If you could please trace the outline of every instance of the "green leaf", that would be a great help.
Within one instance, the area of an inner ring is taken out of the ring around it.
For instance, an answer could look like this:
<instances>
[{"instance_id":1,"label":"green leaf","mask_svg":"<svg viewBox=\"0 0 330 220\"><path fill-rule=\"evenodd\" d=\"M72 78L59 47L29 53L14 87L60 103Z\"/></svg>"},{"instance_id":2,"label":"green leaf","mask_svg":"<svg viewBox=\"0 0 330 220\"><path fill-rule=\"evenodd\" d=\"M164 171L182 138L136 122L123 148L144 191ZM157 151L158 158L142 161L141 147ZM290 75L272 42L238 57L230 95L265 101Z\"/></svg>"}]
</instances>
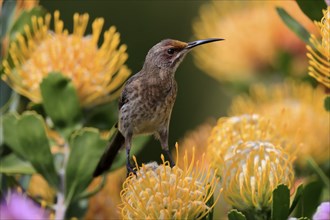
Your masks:
<instances>
[{"instance_id":1,"label":"green leaf","mask_svg":"<svg viewBox=\"0 0 330 220\"><path fill-rule=\"evenodd\" d=\"M214 207L214 193L208 201L207 201L206 205L209 207ZM206 217L208 217L205 219L209 220L213 220L214 210L214 208L212 208L209 213L208 213Z\"/></svg>"},{"instance_id":2,"label":"green leaf","mask_svg":"<svg viewBox=\"0 0 330 220\"><path fill-rule=\"evenodd\" d=\"M47 114L52 120L56 127L61 128L60 130L63 130L63 128L68 128L67 135L76 127L79 121L81 116L81 112L79 100L78 96L76 92L75 88L70 80L65 77L60 73L54 72L49 74L46 78L44 78L40 86L44 109Z\"/></svg>"},{"instance_id":3,"label":"green leaf","mask_svg":"<svg viewBox=\"0 0 330 220\"><path fill-rule=\"evenodd\" d=\"M315 212L317 208L317 207L320 203L322 193L323 189L323 183L319 180L315 181L313 181L306 184L305 184L301 200L301 202L299 202L298 206L295 212L295 216L298 217L306 217L311 218L312 216Z\"/></svg>"},{"instance_id":4,"label":"green leaf","mask_svg":"<svg viewBox=\"0 0 330 220\"><path fill-rule=\"evenodd\" d=\"M66 169L66 189L65 196L67 205L68 204L78 198L86 189L91 182L93 178L93 173L96 166L103 152L107 142L106 140L101 139L99 132L95 129L89 128L85 128L80 130L73 134L70 143L71 152L70 153Z\"/></svg>"},{"instance_id":5,"label":"green leaf","mask_svg":"<svg viewBox=\"0 0 330 220\"><path fill-rule=\"evenodd\" d=\"M45 129L45 125L43 119L37 114L33 112L25 112L23 115L19 116L16 114L11 114L5 115L3 119L4 137L4 141L17 155L30 162L34 169L44 177L49 183L51 185L56 188L59 183L59 179L56 173L52 155L50 151L50 147L48 141Z\"/></svg>"},{"instance_id":6,"label":"green leaf","mask_svg":"<svg viewBox=\"0 0 330 220\"><path fill-rule=\"evenodd\" d=\"M19 141L17 137L16 130L18 117L20 117L16 114L14 113L10 113L1 117L2 127L3 125L4 140L3 140L8 146L12 148L12 146L19 146ZM24 158L24 154L21 154L21 151L16 151L15 153L22 158Z\"/></svg>"},{"instance_id":7,"label":"green leaf","mask_svg":"<svg viewBox=\"0 0 330 220\"><path fill-rule=\"evenodd\" d=\"M93 191L85 191L81 194L80 195L78 199L79 200L83 199L87 199L95 195L103 189L103 188L106 184L107 179L105 175L103 175L102 178L101 182L93 189L91 190Z\"/></svg>"},{"instance_id":8,"label":"green leaf","mask_svg":"<svg viewBox=\"0 0 330 220\"><path fill-rule=\"evenodd\" d=\"M93 127L97 128L101 130L108 130L112 128L110 127L118 121L118 107L117 103L113 102L109 102L111 103L106 103L102 105L95 106L92 108L85 111L84 112L84 126L87 127Z\"/></svg>"},{"instance_id":9,"label":"green leaf","mask_svg":"<svg viewBox=\"0 0 330 220\"><path fill-rule=\"evenodd\" d=\"M231 220L246 220L246 219L245 215L241 212L240 212L237 210L236 209L232 209L228 214L228 219Z\"/></svg>"},{"instance_id":10,"label":"green leaf","mask_svg":"<svg viewBox=\"0 0 330 220\"><path fill-rule=\"evenodd\" d=\"M301 184L301 186L300 184L296 190L295 195L295 196L291 205L289 212L289 214L291 214L297 205L303 193L303 184Z\"/></svg>"},{"instance_id":11,"label":"green leaf","mask_svg":"<svg viewBox=\"0 0 330 220\"><path fill-rule=\"evenodd\" d=\"M203 220L213 220L214 209L214 193L206 203L207 206L209 207L213 207L202 219ZM209 195L210 191L210 189L208 192Z\"/></svg>"},{"instance_id":12,"label":"green leaf","mask_svg":"<svg viewBox=\"0 0 330 220\"><path fill-rule=\"evenodd\" d=\"M330 96L327 96L324 101L324 106L327 111L330 111Z\"/></svg>"},{"instance_id":13,"label":"green leaf","mask_svg":"<svg viewBox=\"0 0 330 220\"><path fill-rule=\"evenodd\" d=\"M290 197L290 191L286 185L280 184L282 185L278 185L276 189L273 192L272 211L271 209L272 215L272 220L280 220L287 219L289 215Z\"/></svg>"},{"instance_id":14,"label":"green leaf","mask_svg":"<svg viewBox=\"0 0 330 220\"><path fill-rule=\"evenodd\" d=\"M322 19L323 15L322 10L324 10L328 7L327 6L324 0L311 0L313 1L305 0L298 0L296 1L300 8L304 13L306 15L313 21L319 21Z\"/></svg>"},{"instance_id":15,"label":"green leaf","mask_svg":"<svg viewBox=\"0 0 330 220\"><path fill-rule=\"evenodd\" d=\"M14 154L11 154L3 158L1 158L0 169L0 173L3 173L8 175L19 174L33 174L36 172L35 170L30 163L21 159Z\"/></svg>"},{"instance_id":16,"label":"green leaf","mask_svg":"<svg viewBox=\"0 0 330 220\"><path fill-rule=\"evenodd\" d=\"M24 28L26 25L29 26L31 31L33 32L32 27L32 23L31 18L34 16L38 17L42 17L45 16L46 12L42 7L38 6L39 7L35 7L28 11L23 11L19 17L17 19L9 31L9 37L10 41L14 40L15 39L17 34L19 33L23 34L24 32Z\"/></svg>"},{"instance_id":17,"label":"green leaf","mask_svg":"<svg viewBox=\"0 0 330 220\"><path fill-rule=\"evenodd\" d=\"M0 198L4 198L5 195L9 190L18 186L17 183L17 182L14 176L10 176L0 173Z\"/></svg>"},{"instance_id":18,"label":"green leaf","mask_svg":"<svg viewBox=\"0 0 330 220\"><path fill-rule=\"evenodd\" d=\"M84 219L84 217L88 209L88 206L89 202L87 199L84 199L77 201L70 204L67 209L65 215L65 219Z\"/></svg>"},{"instance_id":19,"label":"green leaf","mask_svg":"<svg viewBox=\"0 0 330 220\"><path fill-rule=\"evenodd\" d=\"M14 91L3 81L2 80L0 86L1 96L2 100L0 100L0 107L1 105L0 112L0 116L1 116L8 112L12 112L17 110L19 105L20 99L20 95Z\"/></svg>"},{"instance_id":20,"label":"green leaf","mask_svg":"<svg viewBox=\"0 0 330 220\"><path fill-rule=\"evenodd\" d=\"M310 36L309 32L299 23L282 8L280 7L276 7L277 12L279 16L280 16L282 20L297 36L307 44L310 44L309 40Z\"/></svg>"},{"instance_id":21,"label":"green leaf","mask_svg":"<svg viewBox=\"0 0 330 220\"><path fill-rule=\"evenodd\" d=\"M132 146L131 150L130 155L137 155L143 148L150 139L150 136L137 136L136 138L135 136L132 142ZM125 165L126 161L126 151L124 150L121 151L120 150L114 161L110 169L110 171L113 171L118 169Z\"/></svg>"}]
</instances>

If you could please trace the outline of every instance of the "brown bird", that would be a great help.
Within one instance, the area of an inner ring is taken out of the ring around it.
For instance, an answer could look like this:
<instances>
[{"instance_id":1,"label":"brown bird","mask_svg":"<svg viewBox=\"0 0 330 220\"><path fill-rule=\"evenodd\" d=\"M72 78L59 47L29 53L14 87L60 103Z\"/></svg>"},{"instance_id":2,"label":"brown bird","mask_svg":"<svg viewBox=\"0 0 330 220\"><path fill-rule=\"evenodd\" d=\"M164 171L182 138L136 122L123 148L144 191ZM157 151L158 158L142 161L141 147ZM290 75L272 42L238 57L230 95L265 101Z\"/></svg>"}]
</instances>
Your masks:
<instances>
[{"instance_id":1,"label":"brown bird","mask_svg":"<svg viewBox=\"0 0 330 220\"><path fill-rule=\"evenodd\" d=\"M119 121L116 125L117 130L114 137L101 158L93 174L94 178L110 168L119 149L124 145L126 149L126 154L127 160L126 165L128 174L133 171L130 162L130 157L131 141L134 135L149 134L154 134L157 139L159 139L162 148L169 160L172 167L175 165L168 147L169 124L172 110L177 94L177 84L174 77L176 70L188 52L196 46L212 42L224 40L219 38L210 38L212 39L199 40L187 43L176 40L168 39L162 41L152 47L149 51L145 59L144 65L140 71L128 79L123 89L119 102Z\"/></svg>"}]
</instances>

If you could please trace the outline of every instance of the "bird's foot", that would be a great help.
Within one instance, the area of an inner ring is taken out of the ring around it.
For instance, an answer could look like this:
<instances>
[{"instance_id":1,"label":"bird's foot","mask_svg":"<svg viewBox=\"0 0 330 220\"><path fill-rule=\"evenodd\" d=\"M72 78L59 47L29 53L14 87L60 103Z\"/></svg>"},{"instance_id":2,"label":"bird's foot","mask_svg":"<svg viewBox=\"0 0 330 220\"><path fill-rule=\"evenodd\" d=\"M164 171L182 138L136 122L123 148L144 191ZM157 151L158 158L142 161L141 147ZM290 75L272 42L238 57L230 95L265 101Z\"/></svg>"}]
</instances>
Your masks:
<instances>
[{"instance_id":1,"label":"bird's foot","mask_svg":"<svg viewBox=\"0 0 330 220\"><path fill-rule=\"evenodd\" d=\"M126 163L127 173L127 178L132 172L136 177L137 175L136 170L128 163L127 165Z\"/></svg>"},{"instance_id":2,"label":"bird's foot","mask_svg":"<svg viewBox=\"0 0 330 220\"><path fill-rule=\"evenodd\" d=\"M172 169L175 165L175 162L172 160L168 161L170 162L170 166Z\"/></svg>"},{"instance_id":3,"label":"bird's foot","mask_svg":"<svg viewBox=\"0 0 330 220\"><path fill-rule=\"evenodd\" d=\"M175 163L169 150L164 150L164 151L168 158L170 163L170 167L173 168L175 165Z\"/></svg>"}]
</instances>

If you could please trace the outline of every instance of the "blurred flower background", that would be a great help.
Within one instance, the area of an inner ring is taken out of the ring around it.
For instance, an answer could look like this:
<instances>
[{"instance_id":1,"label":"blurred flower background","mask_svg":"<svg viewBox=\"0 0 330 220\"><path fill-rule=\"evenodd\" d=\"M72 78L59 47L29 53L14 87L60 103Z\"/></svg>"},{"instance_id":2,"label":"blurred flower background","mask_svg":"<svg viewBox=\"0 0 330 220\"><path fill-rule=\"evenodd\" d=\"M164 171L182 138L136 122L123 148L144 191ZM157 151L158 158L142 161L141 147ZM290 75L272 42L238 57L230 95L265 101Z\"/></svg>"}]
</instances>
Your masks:
<instances>
[{"instance_id":1,"label":"blurred flower background","mask_svg":"<svg viewBox=\"0 0 330 220\"><path fill-rule=\"evenodd\" d=\"M60 219L68 218L87 219L150 218L184 218L225 219L283 219L305 217L318 220L329 217L330 183L330 100L329 96L330 68L329 45L330 7L326 1L189 1L93 1L68 1L0 0L1 36L1 76L0 175L1 219L39 218ZM179 86L178 96L172 113L169 142L178 165L171 169L162 158L160 144L148 136L135 139L131 153L136 156L138 175L126 177L124 151L120 152L108 174L93 180L92 173L112 134L112 127L117 120L117 102L122 86L129 76L139 71L149 48L163 39L170 38L186 41L214 37L226 38L223 42L199 47L181 64L175 76ZM24 216L17 212L17 206L26 211ZM178 141L179 149L173 148Z\"/></svg>"},{"instance_id":2,"label":"blurred flower background","mask_svg":"<svg viewBox=\"0 0 330 220\"><path fill-rule=\"evenodd\" d=\"M203 71L221 82L233 82L248 83L262 78L267 79L279 76L283 70L288 71L290 75L301 76L305 73L307 66L306 50L305 45L289 28L285 26L276 12L275 7L282 7L290 14L299 21L310 31L315 32L315 28L312 22L304 14L299 8L295 1L265 1L261 2L253 1L210 1L210 3L204 4L200 10L200 15L193 25L194 34L198 38L204 38L208 36L222 36L227 40L225 45L219 48L211 47L205 47L200 50L194 52L194 56L196 63ZM284 63L288 58L291 62Z\"/></svg>"}]
</instances>

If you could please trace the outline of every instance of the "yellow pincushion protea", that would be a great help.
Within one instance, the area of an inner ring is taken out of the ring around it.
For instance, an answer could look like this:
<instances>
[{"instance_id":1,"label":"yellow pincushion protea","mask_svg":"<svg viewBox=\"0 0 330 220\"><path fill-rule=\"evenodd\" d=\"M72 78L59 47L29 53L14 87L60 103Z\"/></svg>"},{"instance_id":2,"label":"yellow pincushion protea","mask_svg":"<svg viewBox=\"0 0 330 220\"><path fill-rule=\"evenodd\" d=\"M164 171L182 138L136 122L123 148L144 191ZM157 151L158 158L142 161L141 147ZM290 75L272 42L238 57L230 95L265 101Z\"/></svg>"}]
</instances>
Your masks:
<instances>
[{"instance_id":1,"label":"yellow pincushion protea","mask_svg":"<svg viewBox=\"0 0 330 220\"><path fill-rule=\"evenodd\" d=\"M122 202L121 211L123 219L201 219L210 212L214 204L209 207L207 203L213 195L216 187L217 180L216 176L206 169L198 170L199 161L195 163L193 159L189 165L186 153L183 159L184 162L182 167L178 166L179 162L177 158L177 165L171 169L168 161L164 162L164 157L162 156L163 163L159 165L155 162L144 165L137 169L137 176L131 175L127 178L123 185L123 189L121 193Z\"/></svg>"},{"instance_id":2,"label":"yellow pincushion protea","mask_svg":"<svg viewBox=\"0 0 330 220\"><path fill-rule=\"evenodd\" d=\"M323 84L328 88L330 88L330 31L330 5L326 8L328 9L323 11L324 16L320 22L315 22L316 26L318 27L321 34L322 42L317 39L315 35L311 34L310 42L313 46L313 49L311 46L307 45L308 52L307 55L309 59L309 63L310 65L308 69L309 70L309 74L313 77L318 81Z\"/></svg>"},{"instance_id":3,"label":"yellow pincushion protea","mask_svg":"<svg viewBox=\"0 0 330 220\"><path fill-rule=\"evenodd\" d=\"M103 18L99 18L94 21L92 25L92 35L84 36L85 30L87 26L89 17L88 14L74 14L74 28L72 34L68 34L68 30L64 30L64 22L60 20L58 10L54 14L54 33L49 29L51 17L48 13L45 18L37 17L32 17L32 31L27 26L24 28L27 40L20 34L17 35L17 42L11 43L9 50L9 58L3 61L4 71L3 79L17 92L36 103L42 102L39 86L43 79L51 72L58 71L71 79L77 91L81 105L87 107L110 101L118 96L122 85L130 74L130 72L124 64L128 56L126 52L126 45L119 46L120 41L120 37L114 26L110 27L104 34L104 40L100 48L98 48L98 43L104 21Z\"/></svg>"},{"instance_id":4,"label":"yellow pincushion protea","mask_svg":"<svg viewBox=\"0 0 330 220\"><path fill-rule=\"evenodd\" d=\"M284 184L291 188L294 180L294 173L292 163L294 158L287 154L282 147L274 145L269 142L249 141L241 144L235 149L235 153L231 158L226 159L224 168L222 186L225 200L234 207L240 210L259 210L265 211L270 210L272 201L272 191L280 184Z\"/></svg>"},{"instance_id":5,"label":"yellow pincushion protea","mask_svg":"<svg viewBox=\"0 0 330 220\"><path fill-rule=\"evenodd\" d=\"M233 156L237 147L246 142L255 141L267 141L278 144L282 143L284 144L283 138L280 137L275 127L271 124L269 120L256 114L252 114L250 115L246 114L246 115L235 116L227 118L220 118L216 126L215 125L208 140L208 146L207 150L208 156L211 162L212 167L218 170L218 176L222 176L223 167L227 159Z\"/></svg>"},{"instance_id":6,"label":"yellow pincushion protea","mask_svg":"<svg viewBox=\"0 0 330 220\"><path fill-rule=\"evenodd\" d=\"M258 84L251 87L249 96L245 95L239 96L233 100L230 110L230 115L235 115L249 113L255 113L270 119L272 124L276 127L281 136L287 141L291 143L289 151L297 153L297 161L299 165L304 166L307 157L313 157L316 162L320 164L329 159L330 127L329 121L330 115L325 109L323 105L325 95L322 88L313 88L310 84L288 81L282 84L277 84L270 86Z\"/></svg>"}]
</instances>

